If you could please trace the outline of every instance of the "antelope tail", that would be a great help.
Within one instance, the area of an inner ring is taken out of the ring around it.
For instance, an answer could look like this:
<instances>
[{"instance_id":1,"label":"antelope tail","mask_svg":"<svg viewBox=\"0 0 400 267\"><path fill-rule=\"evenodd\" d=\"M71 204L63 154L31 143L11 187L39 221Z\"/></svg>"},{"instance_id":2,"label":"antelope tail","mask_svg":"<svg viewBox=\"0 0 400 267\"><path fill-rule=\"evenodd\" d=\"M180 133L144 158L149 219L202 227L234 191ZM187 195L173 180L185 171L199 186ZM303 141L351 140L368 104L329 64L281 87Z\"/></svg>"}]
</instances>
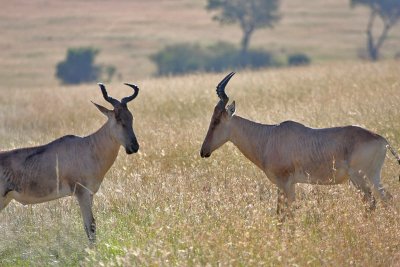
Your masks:
<instances>
[{"instance_id":1,"label":"antelope tail","mask_svg":"<svg viewBox=\"0 0 400 267\"><path fill-rule=\"evenodd\" d=\"M396 158L400 166L400 157L394 148L387 142L387 147L395 158ZM399 182L400 180L400 174L399 176Z\"/></svg>"}]
</instances>

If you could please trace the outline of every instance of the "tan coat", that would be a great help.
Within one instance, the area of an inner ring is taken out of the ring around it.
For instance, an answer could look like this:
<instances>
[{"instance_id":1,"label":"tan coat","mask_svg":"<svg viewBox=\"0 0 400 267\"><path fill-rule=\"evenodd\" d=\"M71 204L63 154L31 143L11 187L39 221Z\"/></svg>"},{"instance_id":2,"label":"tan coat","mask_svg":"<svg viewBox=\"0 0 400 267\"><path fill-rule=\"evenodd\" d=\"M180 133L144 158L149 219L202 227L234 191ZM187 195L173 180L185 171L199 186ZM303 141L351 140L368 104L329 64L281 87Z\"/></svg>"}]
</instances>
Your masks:
<instances>
[{"instance_id":1,"label":"tan coat","mask_svg":"<svg viewBox=\"0 0 400 267\"><path fill-rule=\"evenodd\" d=\"M94 105L109 119L97 132L85 137L80 137L69 135L60 138L46 145L35 147L17 149L0 153L0 210L6 207L11 200L15 200L23 204L33 204L48 201L67 196L76 195L82 214L87 235L91 242L95 242L95 222L92 212L93 195L97 192L105 175L116 159L120 146L124 146L127 154L137 153L139 146L132 127L132 116L126 104L137 96L139 89L134 85L127 84L135 90L134 94L119 101L108 96L104 85L99 84L105 99L114 106L114 110L109 110L97 104Z\"/></svg>"},{"instance_id":2,"label":"tan coat","mask_svg":"<svg viewBox=\"0 0 400 267\"><path fill-rule=\"evenodd\" d=\"M247 158L264 171L267 176L278 188L278 214L286 206L295 200L295 183L321 184L326 185L343 183L349 179L356 187L364 192L364 200L369 202L371 210L375 208L375 201L372 192L386 202L391 196L382 186L380 176L388 147L400 164L400 157L383 137L368 130L355 126L349 126L319 129L310 128L294 121L286 121L276 125L269 125L253 122L235 115L235 101L226 107L229 99L225 93L225 86L234 74L230 72L220 83L217 87L217 94L220 99L214 110L206 137L200 151L201 157L209 157L213 151L229 141L233 143Z\"/></svg>"}]
</instances>

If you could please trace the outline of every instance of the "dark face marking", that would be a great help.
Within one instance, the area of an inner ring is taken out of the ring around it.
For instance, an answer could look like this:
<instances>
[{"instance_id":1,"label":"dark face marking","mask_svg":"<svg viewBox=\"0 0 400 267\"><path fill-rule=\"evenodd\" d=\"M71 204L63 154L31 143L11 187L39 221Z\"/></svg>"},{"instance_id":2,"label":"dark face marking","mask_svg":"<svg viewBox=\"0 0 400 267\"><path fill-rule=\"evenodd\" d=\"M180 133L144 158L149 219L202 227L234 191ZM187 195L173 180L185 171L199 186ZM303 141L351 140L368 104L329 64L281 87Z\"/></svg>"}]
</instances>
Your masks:
<instances>
[{"instance_id":1,"label":"dark face marking","mask_svg":"<svg viewBox=\"0 0 400 267\"><path fill-rule=\"evenodd\" d=\"M209 127L207 134L205 138L200 152L200 155L203 159L204 157L206 158L210 157L211 153L212 153L211 148L211 144L215 130L221 123L222 117L224 116L224 112L226 112L225 107L219 102L214 109L214 110Z\"/></svg>"},{"instance_id":2,"label":"dark face marking","mask_svg":"<svg viewBox=\"0 0 400 267\"><path fill-rule=\"evenodd\" d=\"M125 148L127 154L130 154L135 153L138 151L139 147L136 137L134 133L132 123L133 125L133 117L130 111L128 110L126 105L122 104L121 107L116 108L115 111L115 118L117 122L117 123L121 128L122 134L122 138L121 142Z\"/></svg>"}]
</instances>

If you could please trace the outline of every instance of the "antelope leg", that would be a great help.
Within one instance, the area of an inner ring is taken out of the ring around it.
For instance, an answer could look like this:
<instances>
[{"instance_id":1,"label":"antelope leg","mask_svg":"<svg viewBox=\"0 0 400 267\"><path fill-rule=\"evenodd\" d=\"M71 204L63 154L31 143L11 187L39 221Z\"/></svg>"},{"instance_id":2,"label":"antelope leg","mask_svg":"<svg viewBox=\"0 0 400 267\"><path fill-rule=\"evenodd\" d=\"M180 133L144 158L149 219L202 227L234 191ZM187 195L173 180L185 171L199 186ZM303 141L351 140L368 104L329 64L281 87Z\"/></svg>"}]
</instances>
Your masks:
<instances>
[{"instance_id":1,"label":"antelope leg","mask_svg":"<svg viewBox=\"0 0 400 267\"><path fill-rule=\"evenodd\" d=\"M81 187L77 190L76 195L79 204L83 219L84 225L85 230L90 242L95 244L96 238L96 226L95 219L94 219L92 211L93 197L92 193L87 190L86 189Z\"/></svg>"}]
</instances>

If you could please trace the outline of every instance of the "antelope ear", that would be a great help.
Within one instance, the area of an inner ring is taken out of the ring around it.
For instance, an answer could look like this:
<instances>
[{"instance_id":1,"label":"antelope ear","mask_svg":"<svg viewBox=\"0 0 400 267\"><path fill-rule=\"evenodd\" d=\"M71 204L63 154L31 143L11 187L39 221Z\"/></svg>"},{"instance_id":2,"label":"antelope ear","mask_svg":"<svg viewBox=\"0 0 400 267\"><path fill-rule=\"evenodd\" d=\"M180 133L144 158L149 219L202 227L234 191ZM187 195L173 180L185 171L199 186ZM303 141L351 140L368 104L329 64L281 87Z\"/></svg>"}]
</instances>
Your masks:
<instances>
[{"instance_id":1,"label":"antelope ear","mask_svg":"<svg viewBox=\"0 0 400 267\"><path fill-rule=\"evenodd\" d=\"M235 106L235 101L234 101L229 105L228 105L226 109L229 116L230 117L234 115L235 113L235 109L236 111Z\"/></svg>"},{"instance_id":2,"label":"antelope ear","mask_svg":"<svg viewBox=\"0 0 400 267\"><path fill-rule=\"evenodd\" d=\"M106 116L109 117L114 113L113 111L109 110L106 108L100 105L93 102L92 102L97 108L101 112Z\"/></svg>"}]
</instances>

